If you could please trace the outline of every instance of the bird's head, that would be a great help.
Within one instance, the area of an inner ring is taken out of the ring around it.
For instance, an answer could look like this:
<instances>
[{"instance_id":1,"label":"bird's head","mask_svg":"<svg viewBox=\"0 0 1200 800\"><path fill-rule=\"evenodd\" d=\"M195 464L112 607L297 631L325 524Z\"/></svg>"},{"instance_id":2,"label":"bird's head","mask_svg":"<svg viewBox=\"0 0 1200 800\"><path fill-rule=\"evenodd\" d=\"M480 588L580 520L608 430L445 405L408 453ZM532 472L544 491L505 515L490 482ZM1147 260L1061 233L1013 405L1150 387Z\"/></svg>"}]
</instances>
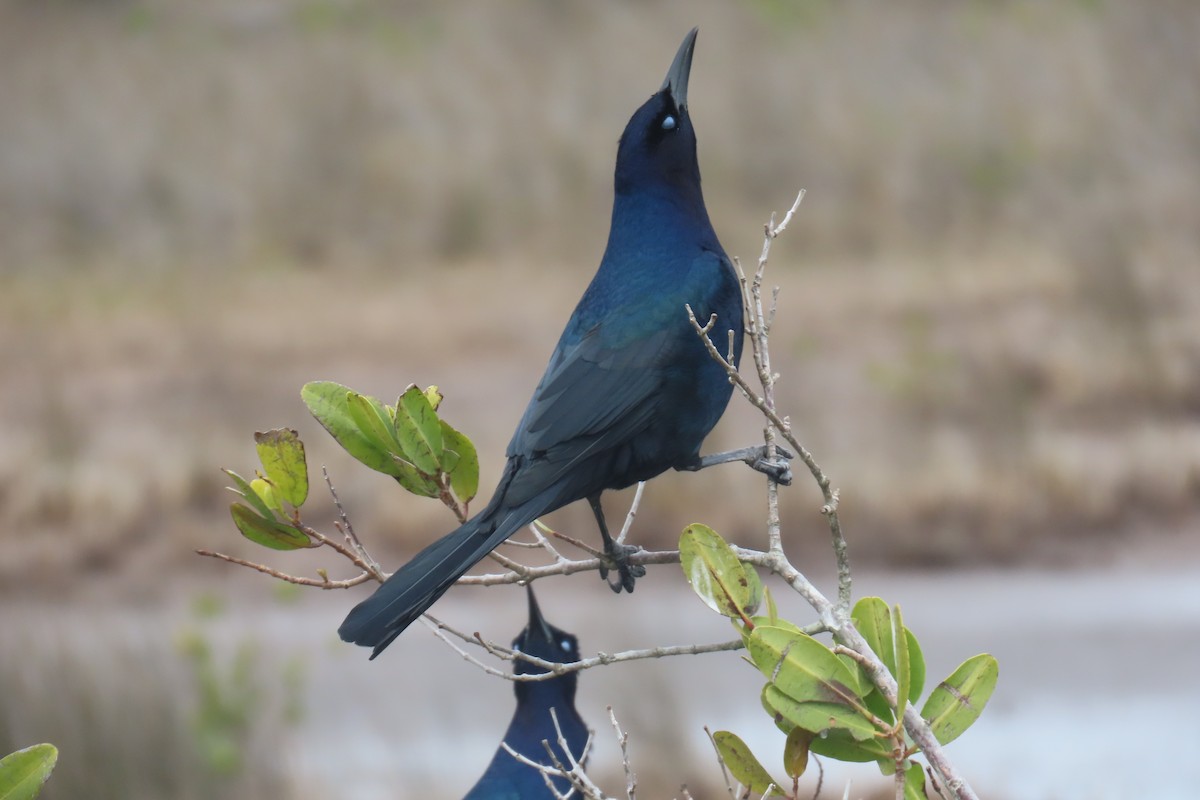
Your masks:
<instances>
[{"instance_id":1,"label":"bird's head","mask_svg":"<svg viewBox=\"0 0 1200 800\"><path fill-rule=\"evenodd\" d=\"M528 587L529 620L526 627L513 641L513 648L523 653L556 663L569 663L580 659L578 641L575 636L549 624L542 615L532 588ZM514 663L515 674L543 674L546 669L517 658ZM578 673L572 672L547 682L566 684L568 693L573 695ZM515 682L518 695L541 683Z\"/></svg>"},{"instance_id":2,"label":"bird's head","mask_svg":"<svg viewBox=\"0 0 1200 800\"><path fill-rule=\"evenodd\" d=\"M700 182L695 133L687 108L687 89L696 37L698 29L694 28L684 37L661 88L634 113L620 138L615 173L615 188L619 195L647 186L666 186L698 191Z\"/></svg>"}]
</instances>

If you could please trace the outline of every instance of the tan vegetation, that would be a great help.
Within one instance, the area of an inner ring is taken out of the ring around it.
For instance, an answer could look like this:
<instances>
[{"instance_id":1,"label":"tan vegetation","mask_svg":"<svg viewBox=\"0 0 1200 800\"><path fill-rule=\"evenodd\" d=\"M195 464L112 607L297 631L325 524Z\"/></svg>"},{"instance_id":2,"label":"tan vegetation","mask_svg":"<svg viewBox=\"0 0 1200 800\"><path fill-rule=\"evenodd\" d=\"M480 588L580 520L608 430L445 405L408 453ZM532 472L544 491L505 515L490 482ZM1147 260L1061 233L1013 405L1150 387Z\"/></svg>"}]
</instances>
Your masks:
<instances>
[{"instance_id":1,"label":"tan vegetation","mask_svg":"<svg viewBox=\"0 0 1200 800\"><path fill-rule=\"evenodd\" d=\"M297 2L7 3L0 11L0 365L0 576L7 587L53 586L82 570L113 567L133 578L146 563L191 565L188 547L234 540L217 467L252 463L251 430L298 425L318 463L328 462L362 531L412 548L451 523L438 507L404 499L385 479L362 474L309 421L296 395L304 380L329 377L387 397L411 381L442 386L451 420L478 439L489 489L512 425L571 306L601 255L616 135L632 107L651 90L682 30L701 24L692 95L710 208L730 252L754 255L760 222L804 186L810 194L771 267L783 290L775 347L785 411L838 483L856 559L943 563L1064 553L1084 536L1130 531L1130 518L1192 512L1200 495L1200 224L1200 97L1189 77L1200 73L1200 8L1188 2L1116 3L705 4L701 7L460 3L451 15L434 3ZM640 537L662 543L700 517L734 536L759 523L753 475L664 476L648 492ZM789 492L795 540L824 544L808 487ZM744 444L757 434L754 414L737 408L710 445ZM586 512L566 511L560 525L587 524Z\"/></svg>"}]
</instances>

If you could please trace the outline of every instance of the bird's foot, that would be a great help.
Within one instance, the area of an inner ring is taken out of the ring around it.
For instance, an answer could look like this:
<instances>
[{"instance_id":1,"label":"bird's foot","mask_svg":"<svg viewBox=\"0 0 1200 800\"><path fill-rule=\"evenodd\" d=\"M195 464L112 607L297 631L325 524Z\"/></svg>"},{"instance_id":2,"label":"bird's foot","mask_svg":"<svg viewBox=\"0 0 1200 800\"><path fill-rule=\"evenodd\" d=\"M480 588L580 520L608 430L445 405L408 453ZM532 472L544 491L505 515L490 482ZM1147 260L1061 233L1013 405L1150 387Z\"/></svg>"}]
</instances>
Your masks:
<instances>
[{"instance_id":1,"label":"bird's foot","mask_svg":"<svg viewBox=\"0 0 1200 800\"><path fill-rule=\"evenodd\" d=\"M790 486L793 480L793 476L790 464L790 459L794 458L794 454L778 445L774 446L775 453L774 457L769 457L767 453L767 445L757 447L758 454L747 461L751 468L771 478L781 485Z\"/></svg>"},{"instance_id":2,"label":"bird's foot","mask_svg":"<svg viewBox=\"0 0 1200 800\"><path fill-rule=\"evenodd\" d=\"M608 582L609 586L615 593L619 593L623 590L632 593L636 579L642 577L647 573L644 566L630 563L629 557L643 549L637 546L620 544L613 542L601 558L599 570L601 578ZM615 581L609 579L609 570L617 570L617 577Z\"/></svg>"},{"instance_id":3,"label":"bird's foot","mask_svg":"<svg viewBox=\"0 0 1200 800\"><path fill-rule=\"evenodd\" d=\"M793 478L789 462L795 455L776 443L773 456L768 456L768 449L766 445L753 446L700 457L676 467L681 470L698 471L715 465L739 461L745 463L757 471L766 475L782 485L791 485Z\"/></svg>"}]
</instances>

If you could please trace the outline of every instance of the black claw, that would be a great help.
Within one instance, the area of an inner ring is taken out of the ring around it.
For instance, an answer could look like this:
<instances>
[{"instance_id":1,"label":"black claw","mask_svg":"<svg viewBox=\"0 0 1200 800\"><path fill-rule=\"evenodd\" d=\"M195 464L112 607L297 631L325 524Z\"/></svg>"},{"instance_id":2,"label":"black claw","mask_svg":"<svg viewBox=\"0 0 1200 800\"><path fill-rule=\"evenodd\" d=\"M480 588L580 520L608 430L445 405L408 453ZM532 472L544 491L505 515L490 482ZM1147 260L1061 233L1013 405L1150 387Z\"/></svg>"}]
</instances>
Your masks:
<instances>
[{"instance_id":1,"label":"black claw","mask_svg":"<svg viewBox=\"0 0 1200 800\"><path fill-rule=\"evenodd\" d=\"M753 469L766 475L782 485L787 486L791 485L793 479L793 475L789 463L784 460L773 460L761 458L751 465Z\"/></svg>"},{"instance_id":2,"label":"black claw","mask_svg":"<svg viewBox=\"0 0 1200 800\"><path fill-rule=\"evenodd\" d=\"M646 574L645 566L629 563L629 556L640 551L641 547L614 543L612 547L603 557L599 571L601 576L615 593L624 591L632 593L637 578L642 577ZM617 580L608 580L609 570L614 568L617 572Z\"/></svg>"}]
</instances>

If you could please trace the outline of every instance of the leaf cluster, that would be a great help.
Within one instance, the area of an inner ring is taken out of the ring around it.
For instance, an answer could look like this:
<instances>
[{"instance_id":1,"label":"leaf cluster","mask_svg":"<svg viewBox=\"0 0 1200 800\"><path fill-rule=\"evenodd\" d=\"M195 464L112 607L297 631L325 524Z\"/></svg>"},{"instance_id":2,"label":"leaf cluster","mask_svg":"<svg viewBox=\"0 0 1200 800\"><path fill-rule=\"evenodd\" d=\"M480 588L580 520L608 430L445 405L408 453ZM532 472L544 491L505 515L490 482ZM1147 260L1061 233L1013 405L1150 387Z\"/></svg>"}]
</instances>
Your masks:
<instances>
[{"instance_id":1,"label":"leaf cluster","mask_svg":"<svg viewBox=\"0 0 1200 800\"><path fill-rule=\"evenodd\" d=\"M766 678L760 697L763 708L785 736L782 765L791 787L776 780L738 736L725 730L712 734L715 747L726 768L741 785L758 795L794 796L812 753L847 762L875 762L886 776L903 771L905 797L925 798L925 771L911 759L920 751L904 731L903 719L907 706L921 700L927 672L918 639L904 624L899 606L889 607L880 597L863 597L854 607L850 619L885 669L895 677L899 690L894 701L884 697L868 672L872 660L845 648L827 646L793 623L779 617L776 606L752 565L740 561L735 550L716 532L704 525L689 525L680 538L681 566L692 588L708 607L731 619L746 648L748 661ZM919 712L942 745L958 737L978 718L995 688L999 668L993 656L981 654L967 660L930 692ZM766 614L758 613L765 599Z\"/></svg>"},{"instance_id":2,"label":"leaf cluster","mask_svg":"<svg viewBox=\"0 0 1200 800\"><path fill-rule=\"evenodd\" d=\"M312 414L344 449L363 464L394 478L406 490L419 496L439 498L462 521L466 520L470 502L478 491L479 463L476 448L470 439L440 418L437 412L443 397L435 385L423 391L413 384L406 388L393 406L329 380L306 383L300 394ZM231 489L242 501L231 504L231 515L240 532L253 542L272 549L289 550L317 546L313 532L301 523L299 512L309 493L309 478L304 445L294 429L282 428L254 434L261 467L249 481L230 469L224 470L235 484Z\"/></svg>"}]
</instances>

